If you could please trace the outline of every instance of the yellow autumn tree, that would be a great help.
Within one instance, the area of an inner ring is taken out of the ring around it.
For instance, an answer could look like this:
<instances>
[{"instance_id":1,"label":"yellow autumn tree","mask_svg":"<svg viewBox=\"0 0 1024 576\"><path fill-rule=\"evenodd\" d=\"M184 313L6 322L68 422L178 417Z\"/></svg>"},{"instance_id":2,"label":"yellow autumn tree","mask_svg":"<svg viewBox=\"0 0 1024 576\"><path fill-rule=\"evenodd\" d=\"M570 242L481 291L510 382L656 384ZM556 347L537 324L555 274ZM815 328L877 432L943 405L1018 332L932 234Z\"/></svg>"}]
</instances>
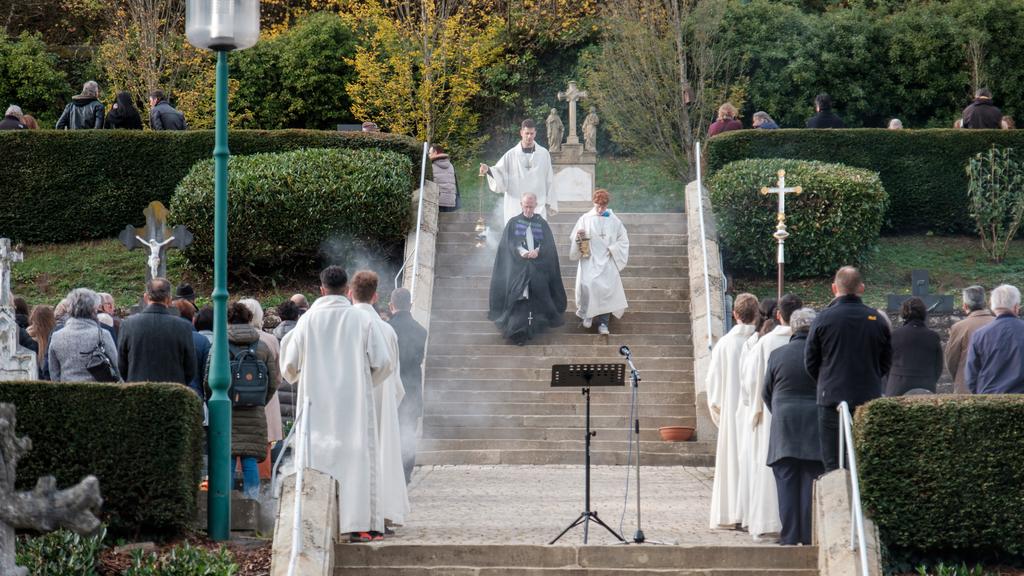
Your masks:
<instances>
[{"instance_id":1,"label":"yellow autumn tree","mask_svg":"<svg viewBox=\"0 0 1024 576\"><path fill-rule=\"evenodd\" d=\"M479 114L472 109L473 100L480 90L482 72L499 56L502 21L492 16L470 14L465 3L456 0L368 0L352 6L346 13L354 29L359 30L364 39L351 61L358 78L346 87L353 103L352 112L358 120L373 120L386 131L411 135L423 140L444 144L458 155L473 154L482 143L478 130Z\"/></svg>"}]
</instances>

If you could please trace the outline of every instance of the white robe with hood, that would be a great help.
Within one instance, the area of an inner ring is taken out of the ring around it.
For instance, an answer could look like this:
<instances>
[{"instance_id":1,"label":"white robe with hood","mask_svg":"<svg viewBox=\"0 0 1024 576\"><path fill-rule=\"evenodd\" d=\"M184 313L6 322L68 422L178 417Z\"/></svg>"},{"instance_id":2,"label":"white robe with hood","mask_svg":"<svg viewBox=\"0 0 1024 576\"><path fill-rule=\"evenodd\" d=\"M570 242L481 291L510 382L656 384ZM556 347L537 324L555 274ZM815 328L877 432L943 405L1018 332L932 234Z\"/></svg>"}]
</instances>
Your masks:
<instances>
[{"instance_id":1,"label":"white robe with hood","mask_svg":"<svg viewBox=\"0 0 1024 576\"><path fill-rule=\"evenodd\" d=\"M558 207L556 194L552 187L554 176L549 151L536 144L534 153L523 153L521 144L518 144L503 155L495 165L491 166L487 176L487 181L491 190L499 194L504 194L502 228L510 219L522 213L521 200L524 193L534 193L537 198L536 213L547 220L549 212L552 216L557 213Z\"/></svg>"},{"instance_id":2,"label":"white robe with hood","mask_svg":"<svg viewBox=\"0 0 1024 576\"><path fill-rule=\"evenodd\" d=\"M610 209L608 217L599 215L595 207L579 218L570 235L570 260L579 261L575 286L575 298L578 318L586 319L609 313L620 319L628 306L620 274L627 264L629 249L629 238L621 221ZM576 238L581 229L590 240L590 257L583 259Z\"/></svg>"}]
</instances>

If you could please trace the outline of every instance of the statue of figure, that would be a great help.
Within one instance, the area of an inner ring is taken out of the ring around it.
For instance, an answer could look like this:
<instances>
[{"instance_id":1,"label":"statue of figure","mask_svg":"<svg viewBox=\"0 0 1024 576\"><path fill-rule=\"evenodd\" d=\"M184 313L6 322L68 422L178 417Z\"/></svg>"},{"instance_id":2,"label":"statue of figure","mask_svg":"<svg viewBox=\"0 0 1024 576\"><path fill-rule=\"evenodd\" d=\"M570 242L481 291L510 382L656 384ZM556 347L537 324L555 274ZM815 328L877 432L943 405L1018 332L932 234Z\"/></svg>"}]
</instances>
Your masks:
<instances>
[{"instance_id":1,"label":"statue of figure","mask_svg":"<svg viewBox=\"0 0 1024 576\"><path fill-rule=\"evenodd\" d=\"M597 127L600 120L596 112L596 107L591 106L589 112L584 121L582 126L584 141L584 150L597 153Z\"/></svg>"},{"instance_id":2,"label":"statue of figure","mask_svg":"<svg viewBox=\"0 0 1024 576\"><path fill-rule=\"evenodd\" d=\"M150 247L151 253L147 261L151 272L151 278L155 278L159 277L159 269L161 261L160 253L163 247L171 243L175 239L174 235L170 237L163 242L158 242L154 239L146 240L138 236L135 237L142 243Z\"/></svg>"},{"instance_id":3,"label":"statue of figure","mask_svg":"<svg viewBox=\"0 0 1024 576\"><path fill-rule=\"evenodd\" d=\"M546 120L547 136L548 146L549 152L556 152L560 151L563 141L564 129L564 125L557 113L556 108L551 108L549 115Z\"/></svg>"}]
</instances>

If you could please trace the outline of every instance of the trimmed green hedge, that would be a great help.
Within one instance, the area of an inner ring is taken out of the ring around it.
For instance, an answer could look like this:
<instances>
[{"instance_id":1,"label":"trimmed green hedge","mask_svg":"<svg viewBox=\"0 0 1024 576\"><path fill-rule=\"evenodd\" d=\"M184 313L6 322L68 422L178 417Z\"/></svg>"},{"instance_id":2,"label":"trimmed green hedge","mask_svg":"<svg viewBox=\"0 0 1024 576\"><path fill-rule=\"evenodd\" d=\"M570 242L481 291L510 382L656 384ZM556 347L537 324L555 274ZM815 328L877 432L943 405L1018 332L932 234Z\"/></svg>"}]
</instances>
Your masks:
<instances>
[{"instance_id":1,"label":"trimmed green hedge","mask_svg":"<svg viewBox=\"0 0 1024 576\"><path fill-rule=\"evenodd\" d=\"M203 442L201 401L190 389L176 384L120 384L29 382L0 382L0 402L11 403L17 407L17 435L31 438L33 448L19 463L17 475L19 489L30 490L39 476L54 475L61 489L74 484L91 473L98 478L104 502L102 517L112 533L132 536L140 534L171 535L184 531L194 521Z\"/></svg>"},{"instance_id":2,"label":"trimmed green hedge","mask_svg":"<svg viewBox=\"0 0 1024 576\"><path fill-rule=\"evenodd\" d=\"M831 275L840 266L859 263L865 252L878 238L888 197L876 173L839 164L780 159L751 159L732 162L717 171L707 182L729 264L749 272L770 275L776 270L777 244L771 235L776 231L778 195L761 195L761 187L776 186L778 170L785 170L787 187L802 186L803 192L799 195L788 194L786 201L786 226L790 235L786 242L786 272L793 277Z\"/></svg>"},{"instance_id":3,"label":"trimmed green hedge","mask_svg":"<svg viewBox=\"0 0 1024 576\"><path fill-rule=\"evenodd\" d=\"M264 271L282 272L314 262L323 253L335 262L345 262L354 250L370 250L398 245L412 225L410 172L413 166L408 158L393 152L374 150L310 149L279 153L230 157L229 166L231 196L228 213L228 268L233 273ZM212 159L197 164L181 182L171 201L172 220L194 230L195 240L184 255L195 264L206 265L213 260L214 168Z\"/></svg>"},{"instance_id":4,"label":"trimmed green hedge","mask_svg":"<svg viewBox=\"0 0 1024 576\"><path fill-rule=\"evenodd\" d=\"M974 234L974 223L968 214L966 166L970 157L995 145L1024 148L1024 131L930 129L923 130L848 129L844 130L788 130L747 130L727 132L710 139L707 144L707 164L710 175L732 161L750 158L787 158L841 163L878 172L891 201L887 210L884 231L896 233L929 232Z\"/></svg>"},{"instance_id":5,"label":"trimmed green hedge","mask_svg":"<svg viewBox=\"0 0 1024 576\"><path fill-rule=\"evenodd\" d=\"M898 556L925 554L937 558L953 555L973 557L1024 555L1024 395L998 396L943 396L888 398L872 402L857 410L855 432L863 502L879 528L883 543Z\"/></svg>"},{"instance_id":6,"label":"trimmed green hedge","mask_svg":"<svg viewBox=\"0 0 1024 576\"><path fill-rule=\"evenodd\" d=\"M67 242L114 236L128 224L143 225L142 210L154 199L168 204L176 186L197 162L212 157L214 131L161 132L145 131L0 131L0 156L3 160L4 173L0 183L0 236L27 243ZM418 169L409 171L410 191L416 186L422 149L413 139L399 135L300 130L262 131L234 130L230 132L229 143L232 154L243 155L311 148L340 148L389 150L409 157Z\"/></svg>"}]
</instances>

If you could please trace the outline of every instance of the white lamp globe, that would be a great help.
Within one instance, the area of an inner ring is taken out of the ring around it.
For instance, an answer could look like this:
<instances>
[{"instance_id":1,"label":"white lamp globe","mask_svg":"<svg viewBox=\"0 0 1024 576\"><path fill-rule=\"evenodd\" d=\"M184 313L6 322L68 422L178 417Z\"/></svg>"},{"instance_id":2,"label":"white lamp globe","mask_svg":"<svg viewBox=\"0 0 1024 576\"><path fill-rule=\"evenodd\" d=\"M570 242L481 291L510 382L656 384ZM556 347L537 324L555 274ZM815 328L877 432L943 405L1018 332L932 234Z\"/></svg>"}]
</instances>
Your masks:
<instances>
[{"instance_id":1,"label":"white lamp globe","mask_svg":"<svg viewBox=\"0 0 1024 576\"><path fill-rule=\"evenodd\" d=\"M199 48L222 51L239 50L253 46L259 38L260 18L260 0L186 0L186 34L190 43Z\"/></svg>"}]
</instances>

